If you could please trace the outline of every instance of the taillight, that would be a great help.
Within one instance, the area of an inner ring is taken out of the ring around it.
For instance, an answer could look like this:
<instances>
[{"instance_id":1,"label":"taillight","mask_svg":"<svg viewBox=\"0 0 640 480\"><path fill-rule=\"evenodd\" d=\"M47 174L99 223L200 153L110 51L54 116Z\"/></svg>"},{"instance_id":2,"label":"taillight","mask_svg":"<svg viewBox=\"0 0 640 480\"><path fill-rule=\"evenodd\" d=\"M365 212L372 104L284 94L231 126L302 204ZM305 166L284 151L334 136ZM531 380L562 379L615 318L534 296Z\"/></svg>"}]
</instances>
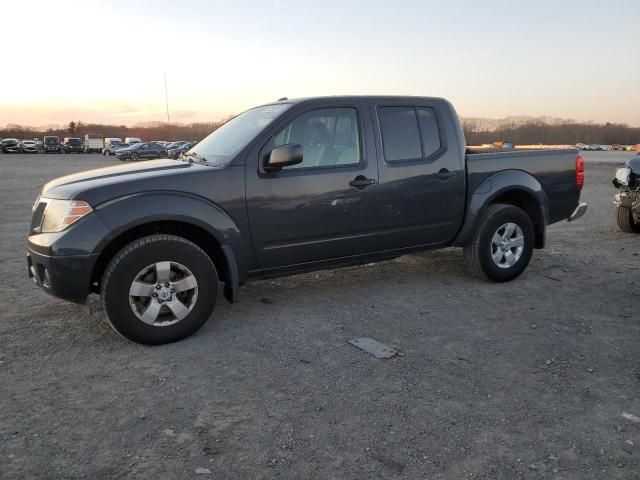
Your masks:
<instances>
[{"instance_id":1,"label":"taillight","mask_svg":"<svg viewBox=\"0 0 640 480\"><path fill-rule=\"evenodd\" d=\"M584 159L581 154L576 157L575 167L576 173L576 185L579 190L583 190L582 189L584 185L585 167Z\"/></svg>"}]
</instances>

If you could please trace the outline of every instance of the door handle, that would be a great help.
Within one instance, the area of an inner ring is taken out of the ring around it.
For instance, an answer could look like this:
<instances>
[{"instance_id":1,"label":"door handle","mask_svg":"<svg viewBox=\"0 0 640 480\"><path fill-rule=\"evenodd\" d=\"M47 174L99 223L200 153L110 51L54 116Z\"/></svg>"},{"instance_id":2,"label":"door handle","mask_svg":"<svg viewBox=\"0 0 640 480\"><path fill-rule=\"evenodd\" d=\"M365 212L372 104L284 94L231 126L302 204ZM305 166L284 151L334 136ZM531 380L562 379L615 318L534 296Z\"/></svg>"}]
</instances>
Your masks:
<instances>
[{"instance_id":1,"label":"door handle","mask_svg":"<svg viewBox=\"0 0 640 480\"><path fill-rule=\"evenodd\" d=\"M440 169L436 176L441 180L446 180L451 177L455 176L457 172L452 172L445 168L441 168L443 169Z\"/></svg>"},{"instance_id":2,"label":"door handle","mask_svg":"<svg viewBox=\"0 0 640 480\"><path fill-rule=\"evenodd\" d=\"M358 175L355 179L349 182L349 185L356 188L361 189L365 188L367 186L372 185L376 183L375 179L369 179L362 175Z\"/></svg>"}]
</instances>

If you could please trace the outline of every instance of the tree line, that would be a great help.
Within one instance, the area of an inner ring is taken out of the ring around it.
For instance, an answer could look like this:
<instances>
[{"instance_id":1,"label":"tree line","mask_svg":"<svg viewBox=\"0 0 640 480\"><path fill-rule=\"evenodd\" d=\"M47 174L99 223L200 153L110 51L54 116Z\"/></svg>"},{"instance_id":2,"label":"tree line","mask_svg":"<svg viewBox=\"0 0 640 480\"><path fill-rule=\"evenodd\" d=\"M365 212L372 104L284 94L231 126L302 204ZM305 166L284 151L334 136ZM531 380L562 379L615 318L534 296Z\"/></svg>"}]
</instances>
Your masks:
<instances>
[{"instance_id":1,"label":"tree line","mask_svg":"<svg viewBox=\"0 0 640 480\"><path fill-rule=\"evenodd\" d=\"M537 144L568 144L573 145L578 143L611 145L616 144L633 145L640 143L640 128L629 126L625 124L609 123L600 124L592 123L567 122L550 124L540 120L529 120L521 122L505 121L490 129L484 126L478 121L462 118L462 125L468 145L481 145L497 141L510 142L516 145ZM70 136L84 138L84 134L100 134L104 137L139 137L146 141L160 140L167 141L185 140L192 141L199 141L223 124L224 120L217 122L205 122L185 124L169 124L165 122L157 122L138 124L133 126L96 124L72 121L66 126L49 127L45 129L9 124L0 129L0 138L9 138L26 139L41 138L46 135L56 135L62 138Z\"/></svg>"},{"instance_id":2,"label":"tree line","mask_svg":"<svg viewBox=\"0 0 640 480\"><path fill-rule=\"evenodd\" d=\"M45 128L36 128L13 124L7 124L5 128L0 128L0 138L32 139L37 138L41 139L46 135L54 135L61 138L68 137L77 137L84 139L85 134L100 134L104 138L113 137L118 138L137 137L147 141L176 141L180 140L191 141L200 141L221 125L225 121L215 122L205 122L185 124L170 124L163 122L157 122L138 124L133 126L119 125L109 125L93 123L85 123L81 121L73 121L65 126L56 126Z\"/></svg>"},{"instance_id":3,"label":"tree line","mask_svg":"<svg viewBox=\"0 0 640 480\"><path fill-rule=\"evenodd\" d=\"M599 124L591 123L565 122L557 124L552 124L537 120L532 120L521 122L505 122L498 125L495 129L489 130L483 128L478 122L462 119L463 128L468 145L479 145L491 143L497 141L510 142L516 145L533 145L537 144L556 145L574 145L578 143L612 145L616 144L625 145L635 145L640 143L640 127L631 127L625 124L609 123Z\"/></svg>"}]
</instances>

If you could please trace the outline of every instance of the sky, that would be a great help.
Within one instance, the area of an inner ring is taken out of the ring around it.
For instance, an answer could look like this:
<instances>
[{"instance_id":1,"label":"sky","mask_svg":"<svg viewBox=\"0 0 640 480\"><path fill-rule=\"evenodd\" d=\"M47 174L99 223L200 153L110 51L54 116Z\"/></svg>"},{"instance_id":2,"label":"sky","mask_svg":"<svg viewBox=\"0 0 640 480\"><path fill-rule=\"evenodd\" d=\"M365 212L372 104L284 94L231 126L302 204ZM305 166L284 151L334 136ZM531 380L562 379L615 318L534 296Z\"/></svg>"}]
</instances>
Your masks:
<instances>
[{"instance_id":1,"label":"sky","mask_svg":"<svg viewBox=\"0 0 640 480\"><path fill-rule=\"evenodd\" d=\"M453 0L314 0L180 0L107 0L25 0L3 4L0 37L3 59L0 74L0 126L8 123L37 126L75 121L121 124L166 120L165 74L171 122L215 121L281 97L351 94L384 94L442 96L452 101L459 114L466 117L547 116L599 122L623 122L640 127L640 0L538 0L534 2Z\"/></svg>"}]
</instances>

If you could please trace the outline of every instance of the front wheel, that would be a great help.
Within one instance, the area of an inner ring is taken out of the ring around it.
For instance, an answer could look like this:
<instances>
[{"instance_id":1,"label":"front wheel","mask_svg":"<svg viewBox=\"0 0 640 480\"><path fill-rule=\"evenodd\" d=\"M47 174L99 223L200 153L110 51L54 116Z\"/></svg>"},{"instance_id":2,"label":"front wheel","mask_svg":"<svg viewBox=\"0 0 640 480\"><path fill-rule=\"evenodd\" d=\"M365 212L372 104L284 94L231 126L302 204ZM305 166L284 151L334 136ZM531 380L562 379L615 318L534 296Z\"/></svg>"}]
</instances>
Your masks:
<instances>
[{"instance_id":1,"label":"front wheel","mask_svg":"<svg viewBox=\"0 0 640 480\"><path fill-rule=\"evenodd\" d=\"M520 208L505 204L495 204L488 207L481 218L471 241L464 249L466 263L471 273L481 278L499 282L509 281L520 275L528 265L533 252L534 236L534 226L529 216Z\"/></svg>"},{"instance_id":2,"label":"front wheel","mask_svg":"<svg viewBox=\"0 0 640 480\"><path fill-rule=\"evenodd\" d=\"M103 277L101 292L102 302L110 324L119 334L133 342L150 345L164 344L180 340L194 333L208 320L216 304L218 289L218 275L212 260L199 246L183 238L171 235L157 234L133 241L117 254L107 268Z\"/></svg>"},{"instance_id":3,"label":"front wheel","mask_svg":"<svg viewBox=\"0 0 640 480\"><path fill-rule=\"evenodd\" d=\"M622 232L629 233L640 233L640 218L637 218L632 209L624 206L616 205L616 220L619 228Z\"/></svg>"}]
</instances>

